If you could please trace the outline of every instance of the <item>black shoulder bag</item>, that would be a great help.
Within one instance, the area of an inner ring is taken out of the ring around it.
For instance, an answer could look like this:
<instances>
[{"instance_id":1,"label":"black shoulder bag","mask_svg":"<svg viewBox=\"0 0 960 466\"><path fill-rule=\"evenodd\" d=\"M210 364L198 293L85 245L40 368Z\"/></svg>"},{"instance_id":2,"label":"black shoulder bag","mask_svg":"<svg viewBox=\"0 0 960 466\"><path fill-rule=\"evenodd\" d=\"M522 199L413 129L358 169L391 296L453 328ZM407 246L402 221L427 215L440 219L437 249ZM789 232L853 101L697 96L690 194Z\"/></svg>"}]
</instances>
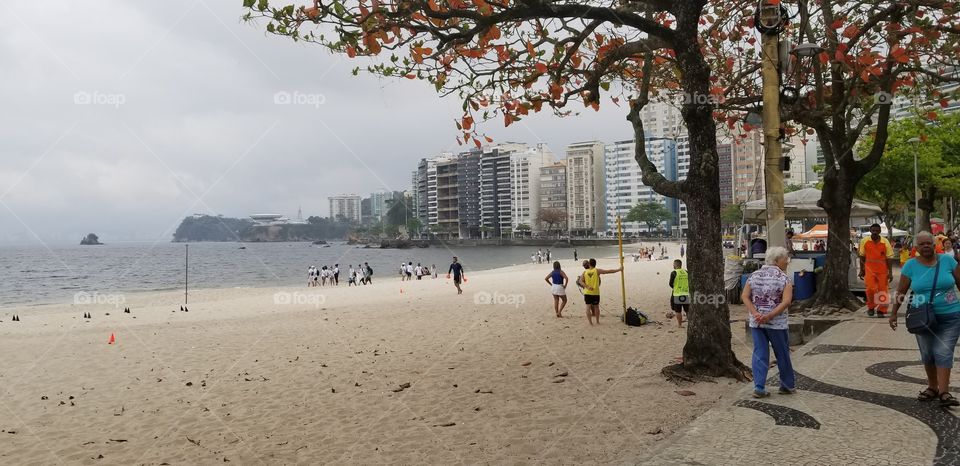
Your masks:
<instances>
[{"instance_id":1,"label":"black shoulder bag","mask_svg":"<svg viewBox=\"0 0 960 466\"><path fill-rule=\"evenodd\" d=\"M935 329L937 325L936 316L934 310L934 300L939 270L939 256L935 265L936 266L933 283L928 302L915 306L911 304L907 307L905 319L905 325L909 333L915 334L932 333Z\"/></svg>"}]
</instances>

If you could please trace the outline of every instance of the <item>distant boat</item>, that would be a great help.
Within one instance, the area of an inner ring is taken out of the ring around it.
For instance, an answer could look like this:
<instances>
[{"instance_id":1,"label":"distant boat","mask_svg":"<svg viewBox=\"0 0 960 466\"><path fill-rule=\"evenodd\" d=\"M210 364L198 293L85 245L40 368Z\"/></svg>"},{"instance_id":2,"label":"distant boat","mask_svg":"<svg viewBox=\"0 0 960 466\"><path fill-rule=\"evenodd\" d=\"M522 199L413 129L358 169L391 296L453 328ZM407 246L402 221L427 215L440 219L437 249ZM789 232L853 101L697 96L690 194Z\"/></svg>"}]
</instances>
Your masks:
<instances>
[{"instance_id":1,"label":"distant boat","mask_svg":"<svg viewBox=\"0 0 960 466\"><path fill-rule=\"evenodd\" d=\"M246 249L246 247L244 246L242 246L237 249Z\"/></svg>"}]
</instances>

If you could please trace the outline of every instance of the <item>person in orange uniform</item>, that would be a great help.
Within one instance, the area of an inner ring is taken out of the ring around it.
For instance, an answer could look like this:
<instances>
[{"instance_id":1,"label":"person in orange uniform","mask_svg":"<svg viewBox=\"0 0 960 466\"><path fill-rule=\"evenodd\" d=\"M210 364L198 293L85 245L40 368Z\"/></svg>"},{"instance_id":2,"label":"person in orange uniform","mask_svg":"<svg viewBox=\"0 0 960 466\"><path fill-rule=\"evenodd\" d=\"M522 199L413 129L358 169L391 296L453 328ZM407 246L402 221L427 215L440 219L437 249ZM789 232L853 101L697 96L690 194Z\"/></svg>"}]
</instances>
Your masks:
<instances>
[{"instance_id":1,"label":"person in orange uniform","mask_svg":"<svg viewBox=\"0 0 960 466\"><path fill-rule=\"evenodd\" d=\"M859 278L865 281L867 304L868 309L867 314L872 317L875 313L880 317L885 317L889 300L889 283L893 278L893 265L894 255L893 248L889 241L880 235L881 229L880 224L873 224L870 228L870 236L863 239L860 243L858 252L860 257Z\"/></svg>"}]
</instances>

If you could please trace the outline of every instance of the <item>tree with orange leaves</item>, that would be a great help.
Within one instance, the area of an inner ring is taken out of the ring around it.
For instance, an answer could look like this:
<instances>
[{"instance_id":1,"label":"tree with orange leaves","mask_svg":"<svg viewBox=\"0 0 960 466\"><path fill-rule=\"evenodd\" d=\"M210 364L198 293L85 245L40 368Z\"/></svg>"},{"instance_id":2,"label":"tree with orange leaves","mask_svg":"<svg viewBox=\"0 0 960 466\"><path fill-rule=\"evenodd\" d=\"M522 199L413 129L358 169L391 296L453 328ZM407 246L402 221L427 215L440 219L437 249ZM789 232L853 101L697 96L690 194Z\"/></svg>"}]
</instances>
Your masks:
<instances>
[{"instance_id":1,"label":"tree with orange leaves","mask_svg":"<svg viewBox=\"0 0 960 466\"><path fill-rule=\"evenodd\" d=\"M507 126L531 113L549 109L559 116L573 115L573 102L598 110L605 92L613 105L623 105L637 142L635 158L643 173L642 181L658 193L684 201L689 211L688 257L691 289L704 296L724 296L717 140L718 121L739 129L742 112L756 105L759 63L754 45L753 14L757 1L657 0L398 0L314 1L313 6L271 6L269 0L245 0L246 19L265 18L268 32L327 47L335 52L369 60L367 71L384 76L429 81L442 96L455 95L462 99L464 115L454 123L463 132L459 142L479 146L492 140L479 131L478 123L500 118ZM874 86L857 86L859 99L893 86L877 87L890 59L901 65L905 53L916 76L940 76L928 67L916 65L914 42L898 40L902 52L895 48L873 62L882 72L859 73L845 57L850 48L826 58L826 80L800 100L812 106L785 108L789 120L823 132L833 165L851 151L829 142L833 124L863 110L831 104L851 101L851 92L837 83L849 81L853 74ZM878 11L895 10L894 20L903 16L896 4L923 4L906 7L906 12L929 8L954 19L939 23L941 38L928 37L928 48L947 40L956 41L955 7L946 1L922 0L901 2L818 0L816 10L801 0L798 31L808 31L800 38L840 37L848 24L860 24L865 33L847 33L844 39L858 44L875 38L873 18ZM721 298L693 302L682 365L665 369L667 375L690 379L700 375L745 378L745 367L732 353L729 309ZM681 113L689 134L690 168L686 180L672 181L659 172L644 150L645 133L639 111L652 99L672 96L684 95ZM853 191L856 179L829 173L829 189ZM848 134L852 128L839 124L836 131Z\"/></svg>"}]
</instances>

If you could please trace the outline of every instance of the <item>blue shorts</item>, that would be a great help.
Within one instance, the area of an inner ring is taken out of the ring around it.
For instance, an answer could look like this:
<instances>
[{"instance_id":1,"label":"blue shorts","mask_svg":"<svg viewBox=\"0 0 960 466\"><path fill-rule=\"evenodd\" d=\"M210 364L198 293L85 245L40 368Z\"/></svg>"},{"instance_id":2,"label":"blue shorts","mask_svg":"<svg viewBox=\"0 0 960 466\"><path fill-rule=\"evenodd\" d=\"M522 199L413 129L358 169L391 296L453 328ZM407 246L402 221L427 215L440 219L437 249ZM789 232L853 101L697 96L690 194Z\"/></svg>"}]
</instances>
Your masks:
<instances>
[{"instance_id":1,"label":"blue shorts","mask_svg":"<svg viewBox=\"0 0 960 466\"><path fill-rule=\"evenodd\" d=\"M921 362L925 365L934 365L940 368L953 368L954 352L960 333L960 311L948 314L936 314L937 324L936 329L933 333L921 334L916 334L921 356Z\"/></svg>"}]
</instances>

